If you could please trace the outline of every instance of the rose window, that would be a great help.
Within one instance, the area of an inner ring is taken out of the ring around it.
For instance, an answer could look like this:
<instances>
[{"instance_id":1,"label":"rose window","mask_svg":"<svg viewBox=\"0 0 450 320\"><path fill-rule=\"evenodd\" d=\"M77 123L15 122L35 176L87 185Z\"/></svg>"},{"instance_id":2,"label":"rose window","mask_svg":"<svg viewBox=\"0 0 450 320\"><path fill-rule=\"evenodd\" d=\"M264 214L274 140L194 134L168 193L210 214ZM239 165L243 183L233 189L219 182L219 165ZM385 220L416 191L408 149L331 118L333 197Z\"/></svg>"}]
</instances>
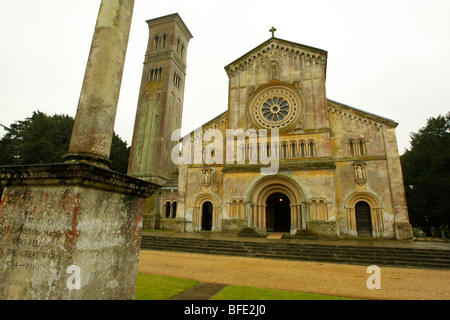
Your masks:
<instances>
[{"instance_id":1,"label":"rose window","mask_svg":"<svg viewBox=\"0 0 450 320\"><path fill-rule=\"evenodd\" d=\"M269 98L265 104L264 102L262 109L262 113L263 117L269 121L277 122L277 121L285 119L288 116L290 107L289 106L288 101L284 100L283 98L273 97L274 98Z\"/></svg>"},{"instance_id":2,"label":"rose window","mask_svg":"<svg viewBox=\"0 0 450 320\"><path fill-rule=\"evenodd\" d=\"M302 112L303 107L301 97L296 89L286 85L271 85L257 91L254 96L250 99L248 107L248 115L249 119L255 127L273 129L288 130L292 128L299 122Z\"/></svg>"}]
</instances>

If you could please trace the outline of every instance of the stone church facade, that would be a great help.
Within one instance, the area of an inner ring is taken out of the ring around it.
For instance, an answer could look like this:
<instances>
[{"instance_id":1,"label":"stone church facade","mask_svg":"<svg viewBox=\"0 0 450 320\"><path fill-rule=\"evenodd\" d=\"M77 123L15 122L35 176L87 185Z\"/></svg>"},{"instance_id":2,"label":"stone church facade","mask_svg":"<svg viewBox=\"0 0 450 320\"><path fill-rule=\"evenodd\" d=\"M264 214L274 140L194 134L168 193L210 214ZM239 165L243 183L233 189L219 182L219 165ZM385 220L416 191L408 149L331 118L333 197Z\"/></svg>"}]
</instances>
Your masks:
<instances>
[{"instance_id":1,"label":"stone church facade","mask_svg":"<svg viewBox=\"0 0 450 320\"><path fill-rule=\"evenodd\" d=\"M146 201L144 227L158 227L183 232L198 232L203 231L233 233L251 230L260 234L279 232L295 235L313 234L319 237L349 238L366 237L389 239L412 239L412 230L409 221L395 131L397 123L389 119L328 99L326 93L326 74L328 53L323 50L276 38L272 30L272 37L225 67L229 80L229 98L227 110L183 138L176 135L181 125L186 67L187 46L192 35L178 14L147 20L150 35L145 60L130 157L128 174L158 184L161 191Z\"/></svg>"}]
</instances>

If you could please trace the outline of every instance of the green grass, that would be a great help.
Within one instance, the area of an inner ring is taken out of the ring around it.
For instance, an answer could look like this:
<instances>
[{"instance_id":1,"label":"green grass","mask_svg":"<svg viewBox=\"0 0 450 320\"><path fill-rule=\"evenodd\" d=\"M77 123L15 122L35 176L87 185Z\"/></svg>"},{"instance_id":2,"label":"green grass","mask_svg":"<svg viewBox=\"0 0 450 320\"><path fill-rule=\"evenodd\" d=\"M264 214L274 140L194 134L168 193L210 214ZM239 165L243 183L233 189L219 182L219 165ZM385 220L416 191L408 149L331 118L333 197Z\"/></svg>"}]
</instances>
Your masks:
<instances>
[{"instance_id":1,"label":"green grass","mask_svg":"<svg viewBox=\"0 0 450 320\"><path fill-rule=\"evenodd\" d=\"M213 296L211 300L350 300L346 298L332 296L294 292L279 290L268 289L252 287L238 286L227 286L220 292Z\"/></svg>"},{"instance_id":2,"label":"green grass","mask_svg":"<svg viewBox=\"0 0 450 320\"><path fill-rule=\"evenodd\" d=\"M138 274L136 288L135 300L167 300L191 288L199 283L198 281L164 276L160 276L144 274ZM224 288L221 292L213 296L211 300L347 300L347 298L296 292L258 288L254 287L238 286L233 285Z\"/></svg>"},{"instance_id":3,"label":"green grass","mask_svg":"<svg viewBox=\"0 0 450 320\"><path fill-rule=\"evenodd\" d=\"M185 291L198 284L198 281L170 277L164 276L160 276L144 274L138 274L136 286L135 300L167 300Z\"/></svg>"}]
</instances>

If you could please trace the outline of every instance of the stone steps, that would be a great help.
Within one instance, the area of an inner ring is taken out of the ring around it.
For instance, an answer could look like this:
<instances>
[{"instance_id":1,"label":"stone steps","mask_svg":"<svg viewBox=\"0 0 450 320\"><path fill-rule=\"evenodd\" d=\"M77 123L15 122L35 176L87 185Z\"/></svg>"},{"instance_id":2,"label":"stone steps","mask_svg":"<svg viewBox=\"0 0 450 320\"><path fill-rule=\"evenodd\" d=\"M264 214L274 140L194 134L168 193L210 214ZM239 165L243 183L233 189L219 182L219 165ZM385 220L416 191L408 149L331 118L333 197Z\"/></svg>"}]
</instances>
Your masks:
<instances>
[{"instance_id":1,"label":"stone steps","mask_svg":"<svg viewBox=\"0 0 450 320\"><path fill-rule=\"evenodd\" d=\"M442 250L382 247L341 245L311 244L284 242L261 242L208 239L188 238L174 238L161 236L143 235L141 241L141 249L210 254L277 259L342 263L349 264L407 267L442 269L450 269L450 251Z\"/></svg>"}]
</instances>

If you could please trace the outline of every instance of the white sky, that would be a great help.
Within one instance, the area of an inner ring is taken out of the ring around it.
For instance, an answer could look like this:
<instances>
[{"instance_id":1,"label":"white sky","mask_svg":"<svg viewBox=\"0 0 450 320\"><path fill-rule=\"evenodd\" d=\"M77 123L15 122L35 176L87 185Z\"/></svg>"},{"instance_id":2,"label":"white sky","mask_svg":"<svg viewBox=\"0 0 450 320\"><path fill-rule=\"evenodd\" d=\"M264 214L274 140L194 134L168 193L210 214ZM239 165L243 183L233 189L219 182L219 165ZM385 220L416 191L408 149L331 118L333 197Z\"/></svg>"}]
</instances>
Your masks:
<instances>
[{"instance_id":1,"label":"white sky","mask_svg":"<svg viewBox=\"0 0 450 320\"><path fill-rule=\"evenodd\" d=\"M397 121L397 136L400 154L409 146L409 134L424 126L428 118L446 114L450 109L450 0L279 0L275 1L261 0L136 0L116 121L115 130L121 138L131 143L144 57L148 39L148 30L146 20L178 12L194 37L189 43L182 133L189 132L226 110L228 103L228 80L224 67L271 37L269 30L273 25L277 28L276 37L328 51L327 78L327 98ZM30 116L36 109L51 115L56 113L75 116L86 64L99 7L101 0L0 0L0 123L7 125ZM0 137L5 132L0 128Z\"/></svg>"}]
</instances>

